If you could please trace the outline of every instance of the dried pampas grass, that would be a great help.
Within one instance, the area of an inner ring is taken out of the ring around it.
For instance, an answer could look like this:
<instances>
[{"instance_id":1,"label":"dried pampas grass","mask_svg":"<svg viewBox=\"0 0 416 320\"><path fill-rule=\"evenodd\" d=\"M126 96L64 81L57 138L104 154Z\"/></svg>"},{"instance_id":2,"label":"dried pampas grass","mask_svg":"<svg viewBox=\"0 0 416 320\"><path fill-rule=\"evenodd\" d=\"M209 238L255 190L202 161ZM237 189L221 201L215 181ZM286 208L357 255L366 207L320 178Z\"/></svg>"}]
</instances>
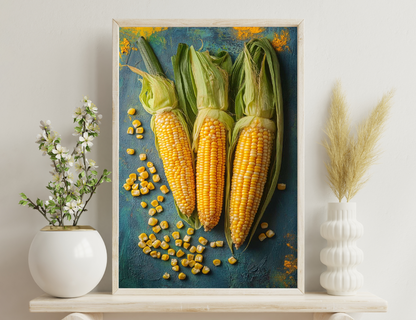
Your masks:
<instances>
[{"instance_id":1,"label":"dried pampas grass","mask_svg":"<svg viewBox=\"0 0 416 320\"><path fill-rule=\"evenodd\" d=\"M349 111L347 106L345 94L342 91L341 83L338 81L333 90L333 95L330 110L330 114L325 131L328 138L322 142L329 156L329 162L325 164L328 172L328 182L339 202L345 197L348 203L363 186L368 179L367 173L370 166L375 163L380 154L378 143L385 128L385 124L391 108L391 101L395 92L391 91L384 95L378 104L373 110L370 115L357 129L357 137L351 135Z\"/></svg>"}]
</instances>

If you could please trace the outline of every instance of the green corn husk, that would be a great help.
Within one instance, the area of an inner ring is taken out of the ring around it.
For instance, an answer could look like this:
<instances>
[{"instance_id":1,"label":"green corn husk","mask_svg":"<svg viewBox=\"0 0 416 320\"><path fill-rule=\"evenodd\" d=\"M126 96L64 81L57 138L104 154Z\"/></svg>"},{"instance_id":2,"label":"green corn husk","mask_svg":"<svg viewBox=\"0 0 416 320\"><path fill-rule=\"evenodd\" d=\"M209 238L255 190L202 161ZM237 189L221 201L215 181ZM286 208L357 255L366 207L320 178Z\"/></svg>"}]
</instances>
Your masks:
<instances>
[{"instance_id":1,"label":"green corn husk","mask_svg":"<svg viewBox=\"0 0 416 320\"><path fill-rule=\"evenodd\" d=\"M140 38L137 42L139 50L145 63L148 73L131 66L128 66L132 72L139 74L141 76L142 88L139 98L143 107L148 113L152 114L151 123L151 128L155 135L155 146L159 153L159 146L155 129L155 115L167 111L172 111L177 117L185 130L190 146L191 144L191 136L188 125L189 121L178 102L178 97L176 92L175 85L172 81L167 78L162 69L158 60L149 44L144 38ZM175 205L179 216L195 229L199 229L201 226L196 210L189 216L182 213L178 207L175 200Z\"/></svg>"},{"instance_id":2,"label":"green corn husk","mask_svg":"<svg viewBox=\"0 0 416 320\"><path fill-rule=\"evenodd\" d=\"M233 245L231 236L229 216L231 180L233 155L242 129L250 125L253 120L258 119L268 129L275 132L275 145L270 162L268 178L265 185L263 195L258 210L254 219L245 249L247 249L252 239L264 213L275 191L279 176L282 158L283 134L283 109L279 63L274 49L266 38L262 38L249 41L234 63L231 75L231 95L234 100L234 110L237 122L234 128L227 160L228 164L226 190L225 233L228 244L233 253Z\"/></svg>"}]
</instances>

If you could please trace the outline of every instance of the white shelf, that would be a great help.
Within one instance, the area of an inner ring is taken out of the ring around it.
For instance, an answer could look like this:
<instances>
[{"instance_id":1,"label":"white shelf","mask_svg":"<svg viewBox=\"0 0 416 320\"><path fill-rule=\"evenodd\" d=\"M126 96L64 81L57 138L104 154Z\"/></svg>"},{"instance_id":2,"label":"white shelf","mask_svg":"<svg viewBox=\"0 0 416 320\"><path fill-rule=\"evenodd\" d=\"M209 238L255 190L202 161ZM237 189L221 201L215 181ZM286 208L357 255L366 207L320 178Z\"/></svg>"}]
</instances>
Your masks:
<instances>
[{"instance_id":1,"label":"white shelf","mask_svg":"<svg viewBox=\"0 0 416 320\"><path fill-rule=\"evenodd\" d=\"M60 312L101 313L147 313L152 312L156 313L165 312L276 312L299 313L329 313L342 312L346 313L359 312L387 312L387 305L386 301L370 293L359 293L354 296L331 296L324 293L308 293L301 295L276 295L272 296L244 295L218 295L214 296L182 295L135 295L113 295L109 293L92 293L82 297L69 299L54 298L48 295L43 295L30 301L30 312Z\"/></svg>"}]
</instances>

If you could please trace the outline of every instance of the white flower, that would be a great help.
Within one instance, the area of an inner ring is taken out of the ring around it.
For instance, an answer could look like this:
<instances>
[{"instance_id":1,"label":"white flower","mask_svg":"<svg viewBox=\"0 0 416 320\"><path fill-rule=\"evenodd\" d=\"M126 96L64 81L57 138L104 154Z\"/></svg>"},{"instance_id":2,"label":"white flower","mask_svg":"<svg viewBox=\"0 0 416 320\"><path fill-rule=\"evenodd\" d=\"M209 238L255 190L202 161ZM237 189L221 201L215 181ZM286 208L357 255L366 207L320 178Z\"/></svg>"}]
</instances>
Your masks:
<instances>
[{"instance_id":1,"label":"white flower","mask_svg":"<svg viewBox=\"0 0 416 320\"><path fill-rule=\"evenodd\" d=\"M71 155L69 156L67 156L68 165L72 167L74 165L75 161L74 157Z\"/></svg>"},{"instance_id":2,"label":"white flower","mask_svg":"<svg viewBox=\"0 0 416 320\"><path fill-rule=\"evenodd\" d=\"M85 120L87 124L88 124L94 121L94 119L91 115L87 114L86 113Z\"/></svg>"},{"instance_id":3,"label":"white flower","mask_svg":"<svg viewBox=\"0 0 416 320\"><path fill-rule=\"evenodd\" d=\"M51 121L49 120L45 121L47 122L41 121L40 122L40 128L43 130L49 131L51 129L50 124L51 126Z\"/></svg>"},{"instance_id":4,"label":"white flower","mask_svg":"<svg viewBox=\"0 0 416 320\"><path fill-rule=\"evenodd\" d=\"M78 197L80 196L79 191L79 190L75 185L71 185L70 190L70 192L74 195Z\"/></svg>"},{"instance_id":5,"label":"white flower","mask_svg":"<svg viewBox=\"0 0 416 320\"><path fill-rule=\"evenodd\" d=\"M85 108L83 107L77 107L74 112L73 117L77 122L79 120L82 119L85 114Z\"/></svg>"},{"instance_id":6,"label":"white flower","mask_svg":"<svg viewBox=\"0 0 416 320\"><path fill-rule=\"evenodd\" d=\"M99 167L97 166L95 161L91 159L86 160L88 161L88 164L90 168L91 169L93 170Z\"/></svg>"},{"instance_id":7,"label":"white flower","mask_svg":"<svg viewBox=\"0 0 416 320\"><path fill-rule=\"evenodd\" d=\"M95 139L94 138L93 136L89 136L88 133L85 132L83 135L84 136L79 137L79 141L83 142L82 143L82 146L85 147L89 146L90 147L94 144L91 142Z\"/></svg>"},{"instance_id":8,"label":"white flower","mask_svg":"<svg viewBox=\"0 0 416 320\"><path fill-rule=\"evenodd\" d=\"M84 206L84 204L83 204L81 199L78 199L77 201L77 205L79 209L82 209Z\"/></svg>"},{"instance_id":9,"label":"white flower","mask_svg":"<svg viewBox=\"0 0 416 320\"><path fill-rule=\"evenodd\" d=\"M44 140L45 138L46 143L48 146L54 143L54 141L60 136L55 132L50 132L50 133L48 136L44 131L43 136Z\"/></svg>"},{"instance_id":10,"label":"white flower","mask_svg":"<svg viewBox=\"0 0 416 320\"><path fill-rule=\"evenodd\" d=\"M94 105L96 104L91 104L89 107L90 111L94 113L97 113L98 112L98 108Z\"/></svg>"},{"instance_id":11,"label":"white flower","mask_svg":"<svg viewBox=\"0 0 416 320\"><path fill-rule=\"evenodd\" d=\"M78 159L74 166L75 169L77 173L81 172L84 168L83 166L83 162L82 159Z\"/></svg>"},{"instance_id":12,"label":"white flower","mask_svg":"<svg viewBox=\"0 0 416 320\"><path fill-rule=\"evenodd\" d=\"M78 211L78 208L77 201L73 200L71 201L66 203L66 206L63 208L66 210L70 213L73 214Z\"/></svg>"},{"instance_id":13,"label":"white flower","mask_svg":"<svg viewBox=\"0 0 416 320\"><path fill-rule=\"evenodd\" d=\"M74 176L72 172L68 172L66 178L66 180L72 184L73 182Z\"/></svg>"},{"instance_id":14,"label":"white flower","mask_svg":"<svg viewBox=\"0 0 416 320\"><path fill-rule=\"evenodd\" d=\"M84 97L84 98L84 107L91 107L92 103L92 101L85 98L87 97Z\"/></svg>"},{"instance_id":15,"label":"white flower","mask_svg":"<svg viewBox=\"0 0 416 320\"><path fill-rule=\"evenodd\" d=\"M94 124L93 129L93 131L97 132L95 133L100 133L100 127L96 124Z\"/></svg>"},{"instance_id":16,"label":"white flower","mask_svg":"<svg viewBox=\"0 0 416 320\"><path fill-rule=\"evenodd\" d=\"M42 134L38 134L37 136L37 140L34 142L39 144L45 142L46 140L46 136L45 136Z\"/></svg>"},{"instance_id":17,"label":"white flower","mask_svg":"<svg viewBox=\"0 0 416 320\"><path fill-rule=\"evenodd\" d=\"M101 120L103 116L101 115L103 114L98 114L96 117L96 121L99 125L101 122Z\"/></svg>"},{"instance_id":18,"label":"white flower","mask_svg":"<svg viewBox=\"0 0 416 320\"><path fill-rule=\"evenodd\" d=\"M82 150L80 146L77 146L74 151L75 151L76 156L77 155L81 155L82 154Z\"/></svg>"},{"instance_id":19,"label":"white flower","mask_svg":"<svg viewBox=\"0 0 416 320\"><path fill-rule=\"evenodd\" d=\"M40 149L43 153L42 156L45 156L46 155L48 151L45 145L42 145Z\"/></svg>"},{"instance_id":20,"label":"white flower","mask_svg":"<svg viewBox=\"0 0 416 320\"><path fill-rule=\"evenodd\" d=\"M61 177L62 176L58 173L53 173L52 182L56 183L60 181Z\"/></svg>"},{"instance_id":21,"label":"white flower","mask_svg":"<svg viewBox=\"0 0 416 320\"><path fill-rule=\"evenodd\" d=\"M68 150L64 147L63 147L59 144L55 147L57 148L52 150L52 151L56 156L57 159L66 159Z\"/></svg>"}]
</instances>

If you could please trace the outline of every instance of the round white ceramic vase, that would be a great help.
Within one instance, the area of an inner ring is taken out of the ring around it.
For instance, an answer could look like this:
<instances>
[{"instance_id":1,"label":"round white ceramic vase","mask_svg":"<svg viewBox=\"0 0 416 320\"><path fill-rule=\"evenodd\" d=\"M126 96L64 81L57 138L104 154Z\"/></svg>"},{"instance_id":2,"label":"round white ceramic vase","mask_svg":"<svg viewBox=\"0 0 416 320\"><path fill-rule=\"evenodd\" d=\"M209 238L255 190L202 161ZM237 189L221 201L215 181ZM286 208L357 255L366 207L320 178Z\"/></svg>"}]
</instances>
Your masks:
<instances>
[{"instance_id":1,"label":"round white ceramic vase","mask_svg":"<svg viewBox=\"0 0 416 320\"><path fill-rule=\"evenodd\" d=\"M48 226L38 232L32 242L29 252L29 265L30 271L34 280L41 289L50 295L63 298L69 298L78 297L86 294L96 287L103 276L106 268L107 260L107 254L105 244L99 233L94 229L87 226L69 227L65 230Z\"/></svg>"},{"instance_id":2,"label":"round white ceramic vase","mask_svg":"<svg viewBox=\"0 0 416 320\"><path fill-rule=\"evenodd\" d=\"M325 288L328 294L335 295L355 295L358 289L363 286L363 275L356 270L356 266L362 263L364 256L363 251L357 247L356 242L363 234L363 225L356 220L356 203L328 203L328 219L321 227L320 231L323 238L327 240L327 247L322 250L320 256L321 262L327 266L327 271L321 274L320 280L321 286Z\"/></svg>"}]
</instances>

